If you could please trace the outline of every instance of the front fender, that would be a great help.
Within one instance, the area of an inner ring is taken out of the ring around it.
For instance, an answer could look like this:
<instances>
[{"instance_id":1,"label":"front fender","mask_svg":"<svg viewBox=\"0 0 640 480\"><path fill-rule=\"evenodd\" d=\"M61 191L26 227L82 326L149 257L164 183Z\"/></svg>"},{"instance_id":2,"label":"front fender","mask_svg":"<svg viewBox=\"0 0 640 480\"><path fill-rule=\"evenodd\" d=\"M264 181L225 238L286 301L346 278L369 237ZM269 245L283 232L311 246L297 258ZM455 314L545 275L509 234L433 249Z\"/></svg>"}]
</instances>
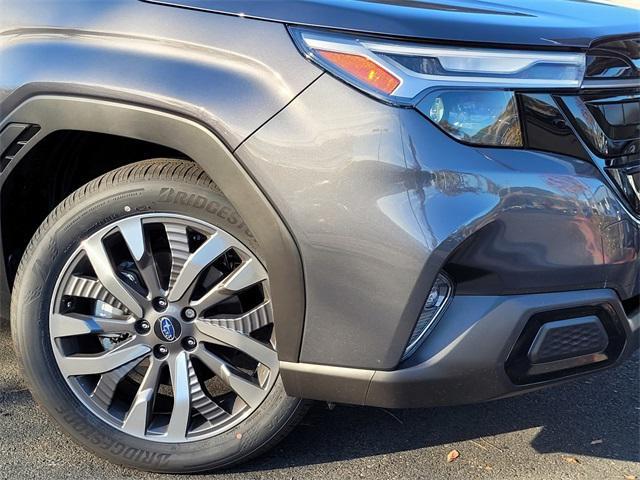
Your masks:
<instances>
[{"instance_id":1,"label":"front fender","mask_svg":"<svg viewBox=\"0 0 640 480\"><path fill-rule=\"evenodd\" d=\"M283 25L131 1L83 2L42 2L35 8L27 8L28 2L8 0L3 2L3 11L0 18L0 112L4 116L30 96L46 93L99 97L178 112L209 126L233 150L251 133L286 105L322 72L300 55Z\"/></svg>"}]
</instances>

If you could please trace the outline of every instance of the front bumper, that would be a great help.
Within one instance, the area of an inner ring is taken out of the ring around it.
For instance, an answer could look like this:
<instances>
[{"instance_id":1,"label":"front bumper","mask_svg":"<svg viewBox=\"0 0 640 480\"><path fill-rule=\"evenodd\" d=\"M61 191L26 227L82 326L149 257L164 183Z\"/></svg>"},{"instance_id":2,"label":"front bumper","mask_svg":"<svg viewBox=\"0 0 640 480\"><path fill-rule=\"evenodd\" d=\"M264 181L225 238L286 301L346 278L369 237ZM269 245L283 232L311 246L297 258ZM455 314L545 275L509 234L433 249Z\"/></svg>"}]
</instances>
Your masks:
<instances>
[{"instance_id":1,"label":"front bumper","mask_svg":"<svg viewBox=\"0 0 640 480\"><path fill-rule=\"evenodd\" d=\"M520 386L506 374L505 364L533 311L590 304L597 298L612 309L624 333L624 346L614 357L597 368L615 364L637 345L637 318L628 306L640 292L640 223L595 163L565 155L526 150L469 147L451 140L415 110L383 106L325 74L234 152L248 168L286 220L300 249L305 271L306 313L300 361L281 363L286 390L296 396L349 403L392 406L424 406L486 400L552 383L555 379ZM400 359L434 279L442 271L454 281L455 297L419 350L402 364Z\"/></svg>"},{"instance_id":2,"label":"front bumper","mask_svg":"<svg viewBox=\"0 0 640 480\"><path fill-rule=\"evenodd\" d=\"M557 293L503 296L459 296L454 298L438 326L412 357L394 371L377 371L283 362L282 375L289 394L328 401L394 408L440 406L479 402L522 393L574 378L586 372L578 370L574 373L557 378L517 385L507 372L506 366L517 340L530 318L543 312L588 306L605 305L615 311L615 322L624 332L624 341L618 354L613 358L585 371L592 372L616 365L623 361L637 348L640 341L640 310L627 314L621 304L617 295L610 289Z\"/></svg>"}]
</instances>

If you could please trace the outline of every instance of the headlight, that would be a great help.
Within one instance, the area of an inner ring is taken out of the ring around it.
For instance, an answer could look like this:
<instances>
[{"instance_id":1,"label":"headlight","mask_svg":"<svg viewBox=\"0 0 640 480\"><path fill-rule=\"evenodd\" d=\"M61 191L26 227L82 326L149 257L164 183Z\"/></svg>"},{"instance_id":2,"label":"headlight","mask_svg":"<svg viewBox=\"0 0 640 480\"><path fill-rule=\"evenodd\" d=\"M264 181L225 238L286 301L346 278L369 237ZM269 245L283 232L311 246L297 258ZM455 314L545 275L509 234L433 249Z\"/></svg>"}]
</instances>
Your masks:
<instances>
[{"instance_id":1,"label":"headlight","mask_svg":"<svg viewBox=\"0 0 640 480\"><path fill-rule=\"evenodd\" d=\"M419 109L431 120L444 131L457 139L467 143L492 146L522 146L522 137L515 95L509 91L457 90L430 92L420 103Z\"/></svg>"},{"instance_id":2,"label":"headlight","mask_svg":"<svg viewBox=\"0 0 640 480\"><path fill-rule=\"evenodd\" d=\"M421 110L437 125L455 138L470 143L486 145L521 146L522 142L514 90L525 89L539 89L578 88L581 84L585 68L585 55L580 53L539 51L523 51L475 48L449 47L374 39L370 37L335 33L303 28L290 27L291 34L300 50L310 59L353 86L385 102L401 106L414 106L424 99Z\"/></svg>"}]
</instances>

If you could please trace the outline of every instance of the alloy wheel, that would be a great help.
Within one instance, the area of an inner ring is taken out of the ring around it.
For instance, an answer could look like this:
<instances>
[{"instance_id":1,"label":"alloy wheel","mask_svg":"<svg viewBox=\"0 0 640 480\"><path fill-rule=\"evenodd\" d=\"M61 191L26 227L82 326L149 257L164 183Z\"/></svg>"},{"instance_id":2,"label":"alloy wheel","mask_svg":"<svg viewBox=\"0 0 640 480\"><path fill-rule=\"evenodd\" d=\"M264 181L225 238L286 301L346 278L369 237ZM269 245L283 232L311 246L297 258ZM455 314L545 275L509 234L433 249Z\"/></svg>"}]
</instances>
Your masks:
<instances>
[{"instance_id":1,"label":"alloy wheel","mask_svg":"<svg viewBox=\"0 0 640 480\"><path fill-rule=\"evenodd\" d=\"M252 413L265 399L278 376L278 367L267 273L258 259L244 244L228 233L207 223L181 215L165 214L142 214L120 220L87 237L72 255L63 269L55 288L50 311L50 339L59 369L74 394L91 412L121 431L137 437L160 442L187 442L211 437L232 428Z\"/></svg>"}]
</instances>

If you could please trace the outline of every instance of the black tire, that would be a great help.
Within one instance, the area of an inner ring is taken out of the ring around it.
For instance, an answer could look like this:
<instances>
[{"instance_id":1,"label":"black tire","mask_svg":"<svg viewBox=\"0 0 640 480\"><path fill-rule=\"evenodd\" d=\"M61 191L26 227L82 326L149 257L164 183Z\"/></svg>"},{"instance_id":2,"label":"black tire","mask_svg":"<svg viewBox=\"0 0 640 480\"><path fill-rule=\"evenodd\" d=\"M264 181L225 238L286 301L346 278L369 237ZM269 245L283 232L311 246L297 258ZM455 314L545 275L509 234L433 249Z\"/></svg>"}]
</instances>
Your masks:
<instances>
[{"instance_id":1,"label":"black tire","mask_svg":"<svg viewBox=\"0 0 640 480\"><path fill-rule=\"evenodd\" d=\"M160 472L198 472L229 466L246 460L266 450L282 439L303 416L305 410L303 401L286 396L280 377L262 404L247 418L230 430L211 438L179 444L161 443L127 435L94 415L72 392L57 366L49 338L49 308L56 282L68 258L84 238L113 221L137 212L177 213L208 222L225 230L238 238L260 258L259 245L239 216L210 178L193 162L166 159L157 159L137 163L108 173L90 182L65 199L47 218L34 236L21 262L12 297L11 322L14 344L25 375L35 398L63 429L81 446L113 462L144 470Z\"/></svg>"}]
</instances>

